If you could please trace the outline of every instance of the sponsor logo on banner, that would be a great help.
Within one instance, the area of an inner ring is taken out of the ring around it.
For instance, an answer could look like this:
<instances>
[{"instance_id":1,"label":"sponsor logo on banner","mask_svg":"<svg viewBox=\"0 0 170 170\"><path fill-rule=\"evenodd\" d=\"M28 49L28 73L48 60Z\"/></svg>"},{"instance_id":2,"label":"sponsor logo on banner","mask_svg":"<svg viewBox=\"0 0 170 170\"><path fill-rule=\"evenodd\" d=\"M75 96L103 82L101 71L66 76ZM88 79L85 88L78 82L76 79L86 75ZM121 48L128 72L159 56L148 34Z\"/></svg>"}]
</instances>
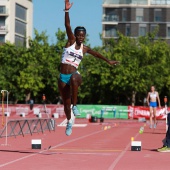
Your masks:
<instances>
[{"instance_id":1,"label":"sponsor logo on banner","mask_svg":"<svg viewBox=\"0 0 170 170\"><path fill-rule=\"evenodd\" d=\"M133 112L128 112L128 118L138 119L139 118L143 117L147 119L149 119L150 115L149 107L139 106L128 106L128 110L133 110ZM166 109L164 108L157 108L156 111L156 118L159 119L166 119Z\"/></svg>"}]
</instances>

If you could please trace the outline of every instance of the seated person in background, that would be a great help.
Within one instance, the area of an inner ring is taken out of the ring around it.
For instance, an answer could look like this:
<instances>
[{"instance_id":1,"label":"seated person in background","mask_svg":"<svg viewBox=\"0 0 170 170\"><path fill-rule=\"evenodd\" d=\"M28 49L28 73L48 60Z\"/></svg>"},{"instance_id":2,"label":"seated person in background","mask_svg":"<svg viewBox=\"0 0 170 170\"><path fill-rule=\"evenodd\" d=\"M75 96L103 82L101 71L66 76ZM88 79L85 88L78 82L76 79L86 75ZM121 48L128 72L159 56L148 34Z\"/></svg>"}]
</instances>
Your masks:
<instances>
[{"instance_id":1,"label":"seated person in background","mask_svg":"<svg viewBox=\"0 0 170 170\"><path fill-rule=\"evenodd\" d=\"M158 152L170 152L170 113L168 113L167 117L168 129L166 133L166 136L164 140L164 144L162 148L157 149Z\"/></svg>"}]
</instances>

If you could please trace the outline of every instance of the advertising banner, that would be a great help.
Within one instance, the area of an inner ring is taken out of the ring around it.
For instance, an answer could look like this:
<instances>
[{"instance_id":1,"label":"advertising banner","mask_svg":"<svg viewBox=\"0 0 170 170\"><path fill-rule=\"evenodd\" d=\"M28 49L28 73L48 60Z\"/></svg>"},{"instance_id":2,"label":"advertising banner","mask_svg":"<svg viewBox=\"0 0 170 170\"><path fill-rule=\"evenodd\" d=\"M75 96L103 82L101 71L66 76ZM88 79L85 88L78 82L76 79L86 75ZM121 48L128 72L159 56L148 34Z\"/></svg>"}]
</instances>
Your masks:
<instances>
[{"instance_id":1,"label":"advertising banner","mask_svg":"<svg viewBox=\"0 0 170 170\"><path fill-rule=\"evenodd\" d=\"M99 118L103 117L104 118L115 118L128 119L128 111L127 113L128 108L127 106L107 105L78 105L78 108L81 114L80 118L86 118L86 117L89 113L91 116L95 116Z\"/></svg>"},{"instance_id":2,"label":"advertising banner","mask_svg":"<svg viewBox=\"0 0 170 170\"><path fill-rule=\"evenodd\" d=\"M128 114L128 118L138 119L139 118L143 118L141 117L148 119L149 119L150 116L149 107L139 106L133 106L135 107L131 106L128 106L128 110L129 110ZM166 119L166 109L164 108L157 108L156 111L156 117L157 121L159 119ZM168 111L170 108L167 108Z\"/></svg>"},{"instance_id":3,"label":"advertising banner","mask_svg":"<svg viewBox=\"0 0 170 170\"><path fill-rule=\"evenodd\" d=\"M88 113L89 114L92 116L96 116L98 118L102 118L100 117L107 118L115 118L128 119L128 108L127 106L107 105L77 105L78 108L81 114L80 118L86 118ZM44 116L46 117L46 115L52 116L52 114L57 113L58 113L59 117L65 117L64 108L64 106L62 105L54 105L46 104L48 105L38 104L34 104L32 110L29 104L20 104L10 105L12 104L8 105L8 112L9 112L11 116L18 116L23 113L27 116L30 116L35 115L40 113ZM7 108L6 103L3 107L4 108L3 111L6 112L7 112ZM0 115L2 115L2 107L0 109Z\"/></svg>"},{"instance_id":4,"label":"advertising banner","mask_svg":"<svg viewBox=\"0 0 170 170\"><path fill-rule=\"evenodd\" d=\"M80 118L87 118L88 115L94 116L98 118L109 118L128 119L133 119L144 118L149 119L150 112L149 111L149 107L139 106L130 106L110 105L77 105L79 110L81 114ZM4 105L0 107L0 117L2 114L2 110L5 114L6 113L8 109L10 116L18 116L23 113L27 116L29 117L34 116L37 114L41 113L43 117L51 117L54 113L58 113L59 118L60 117L65 117L64 109L64 105L53 105L49 104L45 105L41 104L35 104L32 109L29 104L15 104L13 105L11 104L7 106L5 103ZM156 114L156 118L159 119L166 119L166 110L165 108L157 108ZM170 108L166 109L170 110Z\"/></svg>"}]
</instances>

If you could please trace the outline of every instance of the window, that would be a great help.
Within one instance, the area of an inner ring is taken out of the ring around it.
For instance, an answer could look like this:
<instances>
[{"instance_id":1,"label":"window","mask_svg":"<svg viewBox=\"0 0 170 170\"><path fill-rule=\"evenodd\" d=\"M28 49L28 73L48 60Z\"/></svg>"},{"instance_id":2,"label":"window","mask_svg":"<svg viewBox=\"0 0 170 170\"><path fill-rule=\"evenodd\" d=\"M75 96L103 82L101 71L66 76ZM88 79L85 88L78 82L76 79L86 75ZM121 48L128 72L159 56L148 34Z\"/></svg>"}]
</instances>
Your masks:
<instances>
[{"instance_id":1,"label":"window","mask_svg":"<svg viewBox=\"0 0 170 170\"><path fill-rule=\"evenodd\" d=\"M153 24L155 25L151 25L150 28L150 32L153 32L157 30L158 26L159 25ZM157 31L155 37L157 38L158 37L158 33Z\"/></svg>"},{"instance_id":2,"label":"window","mask_svg":"<svg viewBox=\"0 0 170 170\"><path fill-rule=\"evenodd\" d=\"M0 19L0 26L5 26L5 17L1 16Z\"/></svg>"},{"instance_id":3,"label":"window","mask_svg":"<svg viewBox=\"0 0 170 170\"><path fill-rule=\"evenodd\" d=\"M0 14L5 14L6 13L6 9L5 6L0 6Z\"/></svg>"},{"instance_id":4,"label":"window","mask_svg":"<svg viewBox=\"0 0 170 170\"><path fill-rule=\"evenodd\" d=\"M123 9L122 12L122 21L127 21L127 9Z\"/></svg>"},{"instance_id":5,"label":"window","mask_svg":"<svg viewBox=\"0 0 170 170\"><path fill-rule=\"evenodd\" d=\"M137 8L136 11L136 21L143 21L143 8Z\"/></svg>"},{"instance_id":6,"label":"window","mask_svg":"<svg viewBox=\"0 0 170 170\"><path fill-rule=\"evenodd\" d=\"M150 30L150 32L152 32L159 26L157 25L151 25Z\"/></svg>"},{"instance_id":7,"label":"window","mask_svg":"<svg viewBox=\"0 0 170 170\"><path fill-rule=\"evenodd\" d=\"M145 36L146 34L146 25L144 24L140 24L139 27L139 36Z\"/></svg>"},{"instance_id":8,"label":"window","mask_svg":"<svg viewBox=\"0 0 170 170\"><path fill-rule=\"evenodd\" d=\"M162 10L160 9L155 9L154 12L154 20L155 22L159 22L162 21Z\"/></svg>"},{"instance_id":9,"label":"window","mask_svg":"<svg viewBox=\"0 0 170 170\"><path fill-rule=\"evenodd\" d=\"M23 37L21 37L17 35L15 35L15 44L18 46L26 46L26 39Z\"/></svg>"},{"instance_id":10,"label":"window","mask_svg":"<svg viewBox=\"0 0 170 170\"><path fill-rule=\"evenodd\" d=\"M106 11L105 15L106 13L105 20L108 21L118 21L119 19L118 14L118 10L116 9L107 8Z\"/></svg>"},{"instance_id":11,"label":"window","mask_svg":"<svg viewBox=\"0 0 170 170\"><path fill-rule=\"evenodd\" d=\"M0 35L0 43L4 43L5 41L5 35Z\"/></svg>"},{"instance_id":12,"label":"window","mask_svg":"<svg viewBox=\"0 0 170 170\"><path fill-rule=\"evenodd\" d=\"M125 35L128 36L130 36L131 29L129 24L127 24L126 27Z\"/></svg>"},{"instance_id":13,"label":"window","mask_svg":"<svg viewBox=\"0 0 170 170\"><path fill-rule=\"evenodd\" d=\"M24 23L18 20L15 20L15 32L24 36L26 36L26 23Z\"/></svg>"},{"instance_id":14,"label":"window","mask_svg":"<svg viewBox=\"0 0 170 170\"><path fill-rule=\"evenodd\" d=\"M106 26L105 35L105 37L117 37L117 27L115 26Z\"/></svg>"},{"instance_id":15,"label":"window","mask_svg":"<svg viewBox=\"0 0 170 170\"><path fill-rule=\"evenodd\" d=\"M26 8L21 6L18 4L16 4L16 14L15 14L17 18L21 19L22 20L26 21L27 17L27 9Z\"/></svg>"},{"instance_id":16,"label":"window","mask_svg":"<svg viewBox=\"0 0 170 170\"><path fill-rule=\"evenodd\" d=\"M167 29L167 37L170 37L170 26L168 26Z\"/></svg>"}]
</instances>

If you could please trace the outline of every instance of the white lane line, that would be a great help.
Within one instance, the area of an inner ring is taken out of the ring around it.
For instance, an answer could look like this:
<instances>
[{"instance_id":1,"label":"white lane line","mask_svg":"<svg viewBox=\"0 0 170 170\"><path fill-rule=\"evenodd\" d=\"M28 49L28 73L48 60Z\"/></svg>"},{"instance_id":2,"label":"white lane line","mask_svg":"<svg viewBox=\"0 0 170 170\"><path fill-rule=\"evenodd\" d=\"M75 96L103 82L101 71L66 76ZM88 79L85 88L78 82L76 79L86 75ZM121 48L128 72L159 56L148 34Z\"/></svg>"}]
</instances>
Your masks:
<instances>
[{"instance_id":1,"label":"white lane line","mask_svg":"<svg viewBox=\"0 0 170 170\"><path fill-rule=\"evenodd\" d=\"M103 132L103 130L99 130L101 131L94 132L90 134L79 137L65 142L63 142L52 147L51 148L51 149L59 147L65 145L69 143L74 142L79 140L93 135L96 134ZM30 155L19 158L12 161L10 161L6 163L0 165L0 169L2 167L4 167L8 165L12 164L27 158L40 154L45 152L48 150L42 150L44 151L39 151L41 152L34 153Z\"/></svg>"},{"instance_id":2,"label":"white lane line","mask_svg":"<svg viewBox=\"0 0 170 170\"><path fill-rule=\"evenodd\" d=\"M86 124L74 124L73 127L86 127L88 125ZM60 125L57 126L61 127L66 127L66 124L62 125L64 124Z\"/></svg>"},{"instance_id":3,"label":"white lane line","mask_svg":"<svg viewBox=\"0 0 170 170\"><path fill-rule=\"evenodd\" d=\"M35 155L37 155L38 153L31 154L32 155L25 156L18 159L0 165L0 167L3 167L16 162L20 161L27 158L28 158ZM40 153L40 152L39 152Z\"/></svg>"},{"instance_id":4,"label":"white lane line","mask_svg":"<svg viewBox=\"0 0 170 170\"><path fill-rule=\"evenodd\" d=\"M130 146L131 146L131 142L129 143L128 143L126 147L114 161L110 166L108 169L109 170L113 170L116 166L117 164L121 159L127 151ZM134 138L136 138L139 134L140 133L137 133Z\"/></svg>"}]
</instances>

